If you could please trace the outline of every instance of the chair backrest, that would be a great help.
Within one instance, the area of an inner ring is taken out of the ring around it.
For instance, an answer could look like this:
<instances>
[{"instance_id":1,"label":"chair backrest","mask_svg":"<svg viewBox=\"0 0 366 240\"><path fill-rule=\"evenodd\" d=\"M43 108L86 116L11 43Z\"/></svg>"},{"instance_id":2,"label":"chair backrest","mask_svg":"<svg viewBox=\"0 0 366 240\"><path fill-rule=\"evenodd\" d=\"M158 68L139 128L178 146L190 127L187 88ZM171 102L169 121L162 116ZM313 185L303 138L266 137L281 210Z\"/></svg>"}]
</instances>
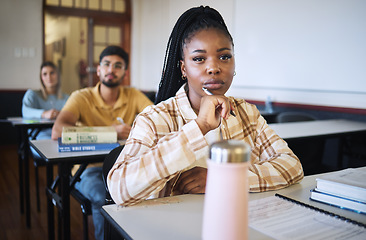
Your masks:
<instances>
[{"instance_id":1,"label":"chair backrest","mask_svg":"<svg viewBox=\"0 0 366 240\"><path fill-rule=\"evenodd\" d=\"M317 119L313 116L306 113L298 112L282 112L277 115L276 120L279 123L291 122L308 121L312 121Z\"/></svg>"},{"instance_id":2,"label":"chair backrest","mask_svg":"<svg viewBox=\"0 0 366 240\"><path fill-rule=\"evenodd\" d=\"M325 139L318 138L320 139L289 139L285 141L289 144L288 145L301 161L305 175L317 174L318 173L326 172L324 164L322 164L322 160L324 152L325 144ZM282 112L277 117L277 122L280 123L292 122L309 121L313 121L317 119L313 116L305 113L299 112Z\"/></svg>"},{"instance_id":3,"label":"chair backrest","mask_svg":"<svg viewBox=\"0 0 366 240\"><path fill-rule=\"evenodd\" d=\"M114 202L111 197L109 191L107 184L107 177L110 170L114 164L117 158L122 150L124 146L125 145L120 145L122 146L117 147L110 152L106 157L103 163L103 170L102 168L103 174L103 180L105 185L106 191L106 204L113 204Z\"/></svg>"},{"instance_id":4,"label":"chair backrest","mask_svg":"<svg viewBox=\"0 0 366 240\"><path fill-rule=\"evenodd\" d=\"M154 102L156 97L156 91L141 91L153 102Z\"/></svg>"}]
</instances>

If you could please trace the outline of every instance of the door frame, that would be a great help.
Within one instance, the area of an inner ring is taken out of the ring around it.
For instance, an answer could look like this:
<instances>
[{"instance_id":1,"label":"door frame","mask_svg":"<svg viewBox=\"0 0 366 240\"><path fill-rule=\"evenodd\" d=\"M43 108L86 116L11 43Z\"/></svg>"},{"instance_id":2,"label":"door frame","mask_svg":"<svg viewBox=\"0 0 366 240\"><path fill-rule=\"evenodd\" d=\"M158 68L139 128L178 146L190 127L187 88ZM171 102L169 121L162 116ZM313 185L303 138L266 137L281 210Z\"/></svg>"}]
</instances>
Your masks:
<instances>
[{"instance_id":1,"label":"door frame","mask_svg":"<svg viewBox=\"0 0 366 240\"><path fill-rule=\"evenodd\" d=\"M120 35L121 42L120 46L130 55L131 51L131 0L125 0L126 11L123 13L112 12L93 10L78 8L74 8L54 6L45 5L45 1L43 1L43 27L42 32L43 36L42 40L43 60L47 59L46 58L45 39L45 21L44 21L46 12L53 15L65 16L82 17L87 18L88 24L87 47L88 56L87 58L89 70L93 68L93 27L91 26L98 25L115 26L121 28L121 37ZM130 71L127 72L122 84L122 85L130 86ZM89 76L89 85L93 83L92 77ZM92 24L88 23L92 22Z\"/></svg>"}]
</instances>

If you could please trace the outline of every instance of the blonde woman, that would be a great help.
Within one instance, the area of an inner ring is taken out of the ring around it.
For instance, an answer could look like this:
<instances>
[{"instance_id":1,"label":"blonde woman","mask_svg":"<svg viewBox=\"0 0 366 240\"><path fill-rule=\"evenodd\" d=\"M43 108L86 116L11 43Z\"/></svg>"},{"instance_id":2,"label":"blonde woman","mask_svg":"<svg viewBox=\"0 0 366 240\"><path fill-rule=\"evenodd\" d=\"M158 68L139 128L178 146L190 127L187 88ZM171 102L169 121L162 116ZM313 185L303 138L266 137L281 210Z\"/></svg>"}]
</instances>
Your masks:
<instances>
[{"instance_id":1,"label":"blonde woman","mask_svg":"<svg viewBox=\"0 0 366 240\"><path fill-rule=\"evenodd\" d=\"M41 64L40 75L41 89L37 90L28 89L23 98L22 113L24 118L35 118L56 119L60 111L68 99L69 95L61 92L60 83L58 76L57 68L54 63L47 61ZM46 129L41 131L37 137L39 139L51 138L51 129Z\"/></svg>"}]
</instances>

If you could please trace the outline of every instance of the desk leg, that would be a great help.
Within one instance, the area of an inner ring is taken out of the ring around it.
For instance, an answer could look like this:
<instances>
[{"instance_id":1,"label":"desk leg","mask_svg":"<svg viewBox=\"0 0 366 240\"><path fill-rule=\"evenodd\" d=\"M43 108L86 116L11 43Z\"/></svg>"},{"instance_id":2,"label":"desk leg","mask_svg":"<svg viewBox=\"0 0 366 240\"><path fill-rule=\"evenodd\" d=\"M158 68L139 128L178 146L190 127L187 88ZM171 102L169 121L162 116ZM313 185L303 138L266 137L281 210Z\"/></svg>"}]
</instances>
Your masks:
<instances>
[{"instance_id":1,"label":"desk leg","mask_svg":"<svg viewBox=\"0 0 366 240\"><path fill-rule=\"evenodd\" d=\"M21 134L22 134L21 130L17 128L18 136L18 161L19 179L19 188L20 206L20 211L22 215L24 212L24 180L23 171L24 173L23 166L23 140Z\"/></svg>"},{"instance_id":2,"label":"desk leg","mask_svg":"<svg viewBox=\"0 0 366 240\"><path fill-rule=\"evenodd\" d=\"M29 229L31 227L30 210L30 195L29 176L29 144L27 128L22 128L22 136L26 139L23 139L23 146L24 148L23 153L24 173L24 187L25 193L24 191L25 197L25 204L26 220L26 224Z\"/></svg>"},{"instance_id":3,"label":"desk leg","mask_svg":"<svg viewBox=\"0 0 366 240\"><path fill-rule=\"evenodd\" d=\"M46 167L46 177L47 187L46 191L47 199L47 210L48 230L48 238L49 240L53 240L55 239L54 220L54 208L51 196L48 196L48 190L51 189L52 189L53 179L53 165L47 164Z\"/></svg>"},{"instance_id":4,"label":"desk leg","mask_svg":"<svg viewBox=\"0 0 366 240\"><path fill-rule=\"evenodd\" d=\"M60 187L60 192L62 204L62 210L61 208L62 218L62 224L59 224L60 228L62 225L62 229L63 239L70 239L70 176L71 166L66 163L60 163L59 165Z\"/></svg>"}]
</instances>

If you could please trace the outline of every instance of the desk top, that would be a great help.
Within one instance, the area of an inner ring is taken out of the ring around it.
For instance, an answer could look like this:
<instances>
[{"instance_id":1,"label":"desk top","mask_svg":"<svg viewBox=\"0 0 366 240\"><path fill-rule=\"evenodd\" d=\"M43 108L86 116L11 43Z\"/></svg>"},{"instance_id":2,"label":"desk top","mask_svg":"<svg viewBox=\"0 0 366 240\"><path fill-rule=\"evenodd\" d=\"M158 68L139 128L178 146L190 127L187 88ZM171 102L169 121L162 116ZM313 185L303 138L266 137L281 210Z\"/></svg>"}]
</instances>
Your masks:
<instances>
[{"instance_id":1,"label":"desk top","mask_svg":"<svg viewBox=\"0 0 366 240\"><path fill-rule=\"evenodd\" d=\"M268 124L281 138L286 139L303 138L310 137L331 136L335 136L354 133L366 132L366 123L348 120L340 119L336 119L332 120L324 120L308 121L300 122L278 123Z\"/></svg>"},{"instance_id":2,"label":"desk top","mask_svg":"<svg viewBox=\"0 0 366 240\"><path fill-rule=\"evenodd\" d=\"M110 152L109 150L103 151L93 151L71 152L58 152L58 144L57 140L45 139L41 140L30 140L30 144L40 155L44 160L48 163L54 164L62 162L71 162L75 164L82 163L87 159L89 163L94 162L98 162L103 161L106 155Z\"/></svg>"},{"instance_id":3,"label":"desk top","mask_svg":"<svg viewBox=\"0 0 366 240\"><path fill-rule=\"evenodd\" d=\"M14 126L44 126L48 127L53 125L55 121L56 120L44 119L30 119L19 117L8 117L7 120L8 121Z\"/></svg>"},{"instance_id":4,"label":"desk top","mask_svg":"<svg viewBox=\"0 0 366 240\"><path fill-rule=\"evenodd\" d=\"M124 208L117 205L109 205L103 206L102 214L111 221L114 222L120 226L119 231L128 233L128 235L134 239L157 239L161 240L168 239L201 239L201 233L203 213L203 205L204 195L181 195L172 197L148 200L135 206ZM249 201L257 200L272 196L276 193L278 193L299 201L334 213L366 224L366 215L353 212L313 201L309 200L310 194L310 190L316 186L316 178L324 174L307 176L299 183L284 189L259 193L249 193ZM272 238L250 227L249 230L249 239L272 239Z\"/></svg>"}]
</instances>

